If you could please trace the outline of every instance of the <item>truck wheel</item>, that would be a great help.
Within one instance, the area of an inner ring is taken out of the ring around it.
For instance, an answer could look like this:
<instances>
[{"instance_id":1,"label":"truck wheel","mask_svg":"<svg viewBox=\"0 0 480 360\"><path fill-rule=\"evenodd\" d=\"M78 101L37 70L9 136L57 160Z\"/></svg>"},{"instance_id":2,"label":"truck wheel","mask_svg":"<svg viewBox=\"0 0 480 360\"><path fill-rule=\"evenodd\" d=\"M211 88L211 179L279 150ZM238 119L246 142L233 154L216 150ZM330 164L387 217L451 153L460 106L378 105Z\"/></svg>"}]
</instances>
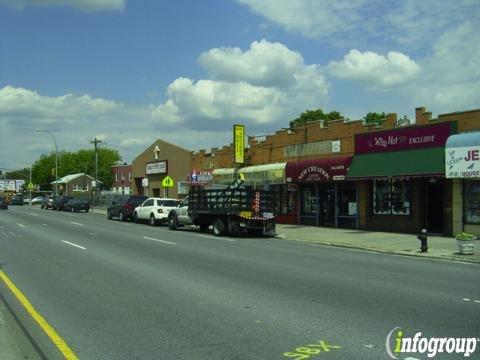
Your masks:
<instances>
[{"instance_id":1,"label":"truck wheel","mask_svg":"<svg viewBox=\"0 0 480 360\"><path fill-rule=\"evenodd\" d=\"M207 232L209 227L209 224L207 223L200 223L199 227L200 229L200 231L205 232Z\"/></svg>"},{"instance_id":2,"label":"truck wheel","mask_svg":"<svg viewBox=\"0 0 480 360\"><path fill-rule=\"evenodd\" d=\"M123 222L124 220L125 222L125 218L123 212L123 211L120 211L119 216L119 221Z\"/></svg>"},{"instance_id":3,"label":"truck wheel","mask_svg":"<svg viewBox=\"0 0 480 360\"><path fill-rule=\"evenodd\" d=\"M175 215L170 215L168 219L168 223L170 231L171 230L177 230L178 226L177 220Z\"/></svg>"},{"instance_id":4,"label":"truck wheel","mask_svg":"<svg viewBox=\"0 0 480 360\"><path fill-rule=\"evenodd\" d=\"M150 219L149 223L151 226L155 226L156 224L156 220L154 215L152 214L150 215Z\"/></svg>"},{"instance_id":5,"label":"truck wheel","mask_svg":"<svg viewBox=\"0 0 480 360\"><path fill-rule=\"evenodd\" d=\"M220 218L216 218L213 223L213 232L215 236L221 236L225 234L225 227L224 223Z\"/></svg>"},{"instance_id":6,"label":"truck wheel","mask_svg":"<svg viewBox=\"0 0 480 360\"><path fill-rule=\"evenodd\" d=\"M107 219L110 220L112 219L112 215L110 210L107 210Z\"/></svg>"}]
</instances>

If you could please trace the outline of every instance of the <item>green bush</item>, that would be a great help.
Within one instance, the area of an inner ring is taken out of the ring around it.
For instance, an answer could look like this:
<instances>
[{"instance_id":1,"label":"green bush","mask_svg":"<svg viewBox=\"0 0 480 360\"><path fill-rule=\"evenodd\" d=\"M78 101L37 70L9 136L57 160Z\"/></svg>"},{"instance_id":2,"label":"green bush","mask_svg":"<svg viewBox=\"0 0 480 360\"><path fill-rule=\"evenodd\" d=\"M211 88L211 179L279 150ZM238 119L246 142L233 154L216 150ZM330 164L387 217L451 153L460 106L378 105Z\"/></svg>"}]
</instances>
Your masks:
<instances>
[{"instance_id":1,"label":"green bush","mask_svg":"<svg viewBox=\"0 0 480 360\"><path fill-rule=\"evenodd\" d=\"M475 238L477 237L473 234L468 233L464 232L463 232L456 235L456 239L462 241L469 241L477 239Z\"/></svg>"}]
</instances>

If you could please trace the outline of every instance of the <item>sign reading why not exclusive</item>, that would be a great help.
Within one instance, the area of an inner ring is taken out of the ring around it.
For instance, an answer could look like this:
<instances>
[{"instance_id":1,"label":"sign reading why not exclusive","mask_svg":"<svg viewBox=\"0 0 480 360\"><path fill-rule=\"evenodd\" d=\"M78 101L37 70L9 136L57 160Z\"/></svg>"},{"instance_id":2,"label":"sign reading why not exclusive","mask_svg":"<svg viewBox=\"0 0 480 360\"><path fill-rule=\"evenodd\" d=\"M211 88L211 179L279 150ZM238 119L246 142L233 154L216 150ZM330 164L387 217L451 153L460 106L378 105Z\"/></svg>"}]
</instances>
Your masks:
<instances>
[{"instance_id":1,"label":"sign reading why not exclusive","mask_svg":"<svg viewBox=\"0 0 480 360\"><path fill-rule=\"evenodd\" d=\"M362 154L395 151L421 149L440 147L444 146L448 138L456 130L455 125L457 123L447 122L424 126L417 126L392 130L361 134L355 135L355 154Z\"/></svg>"}]
</instances>

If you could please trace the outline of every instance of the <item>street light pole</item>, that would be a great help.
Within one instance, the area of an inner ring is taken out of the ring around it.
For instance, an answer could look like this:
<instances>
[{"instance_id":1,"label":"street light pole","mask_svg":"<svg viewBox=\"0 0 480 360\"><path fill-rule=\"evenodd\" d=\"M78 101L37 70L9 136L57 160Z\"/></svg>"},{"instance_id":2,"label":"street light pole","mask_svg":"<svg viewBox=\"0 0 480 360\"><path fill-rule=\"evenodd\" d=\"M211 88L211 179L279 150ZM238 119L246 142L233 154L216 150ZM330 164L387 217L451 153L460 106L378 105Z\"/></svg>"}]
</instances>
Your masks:
<instances>
[{"instance_id":1,"label":"street light pole","mask_svg":"<svg viewBox=\"0 0 480 360\"><path fill-rule=\"evenodd\" d=\"M55 155L56 153L55 160L55 196L58 197L58 148L55 136L53 134L51 131L42 129L36 129L37 132L43 132L47 133L51 135L54 141L55 149Z\"/></svg>"}]
</instances>

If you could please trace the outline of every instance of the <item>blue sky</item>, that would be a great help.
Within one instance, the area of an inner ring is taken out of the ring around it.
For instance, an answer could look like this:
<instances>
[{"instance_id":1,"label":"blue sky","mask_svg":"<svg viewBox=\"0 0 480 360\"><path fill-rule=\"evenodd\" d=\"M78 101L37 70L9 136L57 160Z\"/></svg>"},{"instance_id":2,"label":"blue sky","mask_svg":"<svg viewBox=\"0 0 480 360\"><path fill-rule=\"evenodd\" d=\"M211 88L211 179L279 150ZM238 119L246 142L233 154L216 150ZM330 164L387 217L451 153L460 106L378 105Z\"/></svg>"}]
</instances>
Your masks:
<instances>
[{"instance_id":1,"label":"blue sky","mask_svg":"<svg viewBox=\"0 0 480 360\"><path fill-rule=\"evenodd\" d=\"M203 1L55 0L0 0L0 140L0 166L10 169L26 166L53 149L50 137L35 132L36 128L48 129L56 135L60 150L72 151L90 146L89 139L99 135L107 146L118 149L125 161L130 161L158 137L192 150L222 146L231 142L232 123L245 123L249 134L269 133L288 125L289 121L306 109L336 110L351 119L361 119L368 111L393 112L413 118L414 107L425 106L436 115L443 113L480 108L480 2L476 0L449 1L435 0L410 1L350 0L321 1L313 0L207 0Z\"/></svg>"}]
</instances>

